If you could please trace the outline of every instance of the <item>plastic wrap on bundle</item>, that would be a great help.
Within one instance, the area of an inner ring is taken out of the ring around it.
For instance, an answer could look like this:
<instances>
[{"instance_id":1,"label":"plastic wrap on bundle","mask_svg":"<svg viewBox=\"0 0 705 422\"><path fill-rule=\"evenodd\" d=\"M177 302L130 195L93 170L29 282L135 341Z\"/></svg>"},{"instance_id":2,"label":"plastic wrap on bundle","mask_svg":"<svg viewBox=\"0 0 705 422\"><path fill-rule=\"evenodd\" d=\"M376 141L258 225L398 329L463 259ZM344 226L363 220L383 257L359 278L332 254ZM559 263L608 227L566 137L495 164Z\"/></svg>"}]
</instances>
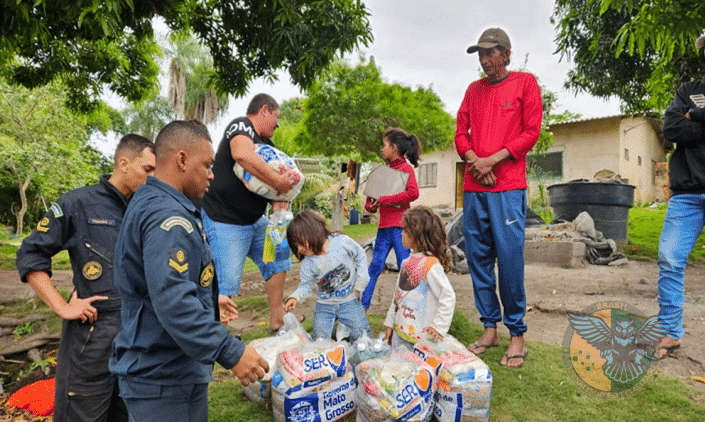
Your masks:
<instances>
[{"instance_id":1,"label":"plastic wrap on bundle","mask_svg":"<svg viewBox=\"0 0 705 422\"><path fill-rule=\"evenodd\" d=\"M272 406L274 419L278 422L298 422L302 421L313 422L332 422L344 419L355 411L355 380L350 370L345 375L317 385L311 389L299 390L288 395L276 388L272 389Z\"/></svg>"},{"instance_id":2,"label":"plastic wrap on bundle","mask_svg":"<svg viewBox=\"0 0 705 422\"><path fill-rule=\"evenodd\" d=\"M357 365L356 370L358 385L356 392L357 414L357 421L372 421L427 421L432 418L434 406L435 380L434 369L416 354L407 350L397 349L385 358L368 360Z\"/></svg>"},{"instance_id":3,"label":"plastic wrap on bundle","mask_svg":"<svg viewBox=\"0 0 705 422\"><path fill-rule=\"evenodd\" d=\"M318 339L313 342L301 344L294 348L282 351L277 358L272 379L272 388L276 388L286 395L290 395L301 390L308 390L333 379L342 377L351 371L347 358L349 354L347 343L337 343L331 340L323 339Z\"/></svg>"},{"instance_id":4,"label":"plastic wrap on bundle","mask_svg":"<svg viewBox=\"0 0 705 422\"><path fill-rule=\"evenodd\" d=\"M280 210L272 213L265 231L265 238L263 250L263 262L274 262L276 258L276 250L286 239L286 233L288 225L293 218L293 213L288 210ZM286 248L287 256L289 252L288 243L287 246L281 246Z\"/></svg>"},{"instance_id":5,"label":"plastic wrap on bundle","mask_svg":"<svg viewBox=\"0 0 705 422\"><path fill-rule=\"evenodd\" d=\"M479 421L487 421L489 417L489 411L492 387L492 376L489 367L479 358L468 350L465 346L452 336L446 335L441 341L435 341L425 338L414 345L414 352L426 359L434 356L442 362L439 375L437 392L435 396L436 402L435 416L440 422Z\"/></svg>"},{"instance_id":6,"label":"plastic wrap on bundle","mask_svg":"<svg viewBox=\"0 0 705 422\"><path fill-rule=\"evenodd\" d=\"M260 403L267 403L271 396L271 380L278 354L282 351L294 348L300 344L310 342L311 340L310 336L301 325L297 319L296 315L292 313L286 313L284 316L284 325L280 328L275 336L261 338L251 341L248 345L254 349L261 357L267 361L270 369L261 380L251 383L247 386L243 387L244 394L251 400Z\"/></svg>"},{"instance_id":7,"label":"plastic wrap on bundle","mask_svg":"<svg viewBox=\"0 0 705 422\"><path fill-rule=\"evenodd\" d=\"M362 362L372 359L386 357L391 351L391 347L384 341L384 333L380 333L380 336L376 339L371 339L365 331L352 345L352 348L350 361L353 367Z\"/></svg>"},{"instance_id":8,"label":"plastic wrap on bundle","mask_svg":"<svg viewBox=\"0 0 705 422\"><path fill-rule=\"evenodd\" d=\"M240 164L236 163L233 168L235 175L242 180L249 191L269 199L277 201L287 201L289 202L299 194L304 182L304 177L293 160L286 154L274 147L264 144L254 144L255 152L270 166L280 175L288 171L294 185L287 193L279 194L275 188L265 183L250 173L244 170Z\"/></svg>"}]
</instances>

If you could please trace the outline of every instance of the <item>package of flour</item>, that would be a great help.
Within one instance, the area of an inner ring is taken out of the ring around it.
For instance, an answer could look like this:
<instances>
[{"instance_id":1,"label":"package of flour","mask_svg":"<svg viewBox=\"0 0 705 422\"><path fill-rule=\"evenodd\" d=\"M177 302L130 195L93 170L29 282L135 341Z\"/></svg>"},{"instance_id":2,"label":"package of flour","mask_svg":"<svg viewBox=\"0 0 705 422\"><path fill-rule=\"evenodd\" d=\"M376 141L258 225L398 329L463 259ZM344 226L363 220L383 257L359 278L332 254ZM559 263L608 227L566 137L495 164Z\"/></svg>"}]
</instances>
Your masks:
<instances>
[{"instance_id":1,"label":"package of flour","mask_svg":"<svg viewBox=\"0 0 705 422\"><path fill-rule=\"evenodd\" d=\"M436 403L435 416L438 421L445 422L474 421L487 421L489 417L489 412L492 388L492 376L489 367L479 358L468 350L465 346L452 336L446 335L442 340L436 341L429 339L424 339L414 344L414 352L425 359L435 357L442 362L438 379L438 388L435 395Z\"/></svg>"},{"instance_id":2,"label":"package of flour","mask_svg":"<svg viewBox=\"0 0 705 422\"><path fill-rule=\"evenodd\" d=\"M360 363L356 368L358 386L356 391L357 417L358 421L427 421L431 419L434 407L435 379L434 369L412 352L407 350L396 349L388 357L369 360Z\"/></svg>"},{"instance_id":3,"label":"package of flour","mask_svg":"<svg viewBox=\"0 0 705 422\"><path fill-rule=\"evenodd\" d=\"M255 152L273 169L280 174L288 172L291 179L294 184L291 190L283 194L279 194L275 188L265 183L244 169L241 165L236 162L233 168L235 174L244 184L250 191L266 198L278 201L290 201L300 193L304 180L304 176L298 168L293 160L286 154L272 146L264 144L254 144Z\"/></svg>"},{"instance_id":4,"label":"package of flour","mask_svg":"<svg viewBox=\"0 0 705 422\"><path fill-rule=\"evenodd\" d=\"M275 421L282 422L332 422L341 420L352 414L355 410L355 381L351 370L344 375L307 389L302 389L288 394L277 388L272 388L272 408Z\"/></svg>"}]
</instances>

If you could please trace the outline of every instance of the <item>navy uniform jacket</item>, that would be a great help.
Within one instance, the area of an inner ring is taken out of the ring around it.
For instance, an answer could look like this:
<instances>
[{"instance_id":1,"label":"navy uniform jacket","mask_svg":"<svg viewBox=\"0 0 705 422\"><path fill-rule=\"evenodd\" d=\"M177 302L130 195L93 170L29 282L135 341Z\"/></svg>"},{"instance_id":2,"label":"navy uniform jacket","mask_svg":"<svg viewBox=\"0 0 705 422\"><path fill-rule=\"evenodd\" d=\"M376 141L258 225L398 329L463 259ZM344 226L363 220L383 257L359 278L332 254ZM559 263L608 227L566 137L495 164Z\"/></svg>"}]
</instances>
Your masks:
<instances>
[{"instance_id":1,"label":"navy uniform jacket","mask_svg":"<svg viewBox=\"0 0 705 422\"><path fill-rule=\"evenodd\" d=\"M100 317L92 324L76 320L64 322L57 368L57 393L95 394L101 392L111 391L113 382L108 371L108 361L112 347L112 340L120 326L118 322L120 299L113 282L114 249L119 229L128 201L122 193L103 176L98 184L76 189L60 197L51 207L32 233L23 242L16 255L16 264L21 280L25 283L27 274L33 271L43 271L51 275L51 257L65 248L69 252L73 273L73 281L78 298L88 298L95 295L109 296L108 300L92 302Z\"/></svg>"},{"instance_id":2,"label":"navy uniform jacket","mask_svg":"<svg viewBox=\"0 0 705 422\"><path fill-rule=\"evenodd\" d=\"M226 327L219 322L218 291L212 255L203 230L199 212L185 195L160 180L150 176L145 184L135 194L125 215L116 246L115 283L122 297L121 328L115 339L109 367L112 373L131 381L163 385L206 383L212 380L212 363L217 362L226 368L231 368L238 362L246 347L239 338L230 335Z\"/></svg>"},{"instance_id":3,"label":"navy uniform jacket","mask_svg":"<svg viewBox=\"0 0 705 422\"><path fill-rule=\"evenodd\" d=\"M665 138L672 142L676 143L676 148L671 156L669 164L669 186L674 196L683 193L700 194L705 193L705 127L703 123L687 119L684 115L692 108L705 108L705 78L700 80L685 83L679 87L672 102L665 113L664 122L662 132Z\"/></svg>"}]
</instances>

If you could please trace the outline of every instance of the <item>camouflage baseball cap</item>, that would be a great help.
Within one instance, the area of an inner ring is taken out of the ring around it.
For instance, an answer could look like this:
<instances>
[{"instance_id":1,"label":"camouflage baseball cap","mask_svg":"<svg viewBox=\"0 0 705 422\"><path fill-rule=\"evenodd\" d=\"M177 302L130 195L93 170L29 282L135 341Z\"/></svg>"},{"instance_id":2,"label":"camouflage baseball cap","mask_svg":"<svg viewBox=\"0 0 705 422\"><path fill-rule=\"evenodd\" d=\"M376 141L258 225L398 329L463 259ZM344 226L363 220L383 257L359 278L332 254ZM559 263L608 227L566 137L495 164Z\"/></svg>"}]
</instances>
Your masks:
<instances>
[{"instance_id":1,"label":"camouflage baseball cap","mask_svg":"<svg viewBox=\"0 0 705 422\"><path fill-rule=\"evenodd\" d=\"M507 49L511 49L511 45L510 40L505 31L499 28L489 28L483 32L479 39L477 44L469 47L468 46L467 53L471 54L482 48L492 48L497 46L501 46Z\"/></svg>"}]
</instances>

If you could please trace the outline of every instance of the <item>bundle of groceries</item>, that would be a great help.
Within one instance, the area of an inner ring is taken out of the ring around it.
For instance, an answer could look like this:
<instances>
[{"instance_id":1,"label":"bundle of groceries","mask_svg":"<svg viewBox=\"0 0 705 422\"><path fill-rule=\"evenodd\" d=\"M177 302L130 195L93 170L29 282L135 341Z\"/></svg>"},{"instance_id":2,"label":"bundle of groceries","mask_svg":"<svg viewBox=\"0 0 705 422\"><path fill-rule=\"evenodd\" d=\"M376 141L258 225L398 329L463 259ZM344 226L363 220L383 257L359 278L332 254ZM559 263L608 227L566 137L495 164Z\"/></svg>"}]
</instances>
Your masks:
<instances>
[{"instance_id":1,"label":"bundle of groceries","mask_svg":"<svg viewBox=\"0 0 705 422\"><path fill-rule=\"evenodd\" d=\"M438 388L435 396L436 402L436 419L441 422L483 422L488 420L491 394L492 390L492 376L488 366L456 339L447 334L442 340L436 341L427 338L421 340L414 345L415 353L427 360L436 357L441 363L438 378Z\"/></svg>"},{"instance_id":2,"label":"bundle of groceries","mask_svg":"<svg viewBox=\"0 0 705 422\"><path fill-rule=\"evenodd\" d=\"M337 343L331 340L319 339L313 342L300 344L295 347L280 352L276 360L272 377L272 407L275 420L281 422L296 422L304 420L314 422L331 422L341 420L353 413L355 409L355 379L348 361L349 347L345 342Z\"/></svg>"},{"instance_id":3,"label":"bundle of groceries","mask_svg":"<svg viewBox=\"0 0 705 422\"><path fill-rule=\"evenodd\" d=\"M392 351L387 357L368 360L357 365L356 370L358 385L356 392L357 414L356 418L358 422L407 421L429 421L433 415L436 378L435 369L412 351L400 348Z\"/></svg>"},{"instance_id":4,"label":"bundle of groceries","mask_svg":"<svg viewBox=\"0 0 705 422\"><path fill-rule=\"evenodd\" d=\"M261 338L253 340L249 344L259 355L266 360L270 368L274 368L277 357L281 352L294 348L301 344L311 342L311 337L299 322L295 314L289 312L284 315L284 324L277 332L275 336ZM273 370L271 370L260 380L251 383L244 388L244 394L253 401L265 404L269 402L271 395L271 381Z\"/></svg>"},{"instance_id":5,"label":"bundle of groceries","mask_svg":"<svg viewBox=\"0 0 705 422\"><path fill-rule=\"evenodd\" d=\"M304 176L298 168L293 160L286 154L272 146L264 144L254 144L255 152L271 167L279 174L287 174L294 184L291 190L285 193L281 194L272 186L267 184L250 173L245 170L240 164L236 162L233 168L235 175L242 180L247 189L254 193L269 199L277 201L290 201L300 193L304 180Z\"/></svg>"}]
</instances>

